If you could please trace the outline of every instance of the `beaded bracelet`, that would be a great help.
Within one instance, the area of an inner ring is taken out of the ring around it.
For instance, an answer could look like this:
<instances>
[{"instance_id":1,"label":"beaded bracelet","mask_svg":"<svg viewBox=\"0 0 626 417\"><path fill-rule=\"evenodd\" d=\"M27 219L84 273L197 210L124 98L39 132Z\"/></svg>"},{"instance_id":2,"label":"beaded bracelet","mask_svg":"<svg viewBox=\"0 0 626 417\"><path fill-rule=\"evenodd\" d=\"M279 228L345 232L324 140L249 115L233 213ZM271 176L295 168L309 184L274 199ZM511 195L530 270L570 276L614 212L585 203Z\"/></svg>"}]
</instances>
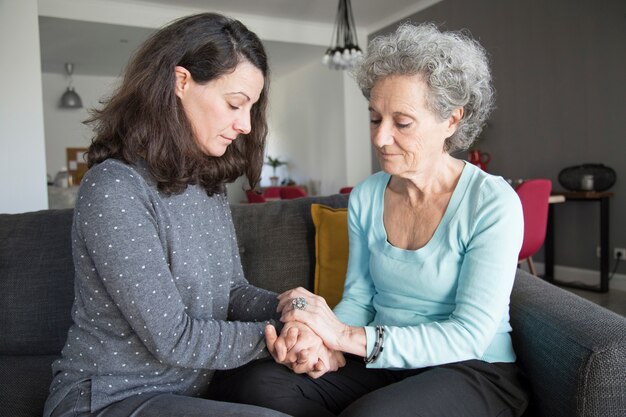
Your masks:
<instances>
[{"instance_id":1,"label":"beaded bracelet","mask_svg":"<svg viewBox=\"0 0 626 417\"><path fill-rule=\"evenodd\" d=\"M364 363L368 364L376 361L380 354L383 350L384 334L384 327L380 325L375 326L376 332L376 340L373 348L371 353L368 357L364 358Z\"/></svg>"}]
</instances>

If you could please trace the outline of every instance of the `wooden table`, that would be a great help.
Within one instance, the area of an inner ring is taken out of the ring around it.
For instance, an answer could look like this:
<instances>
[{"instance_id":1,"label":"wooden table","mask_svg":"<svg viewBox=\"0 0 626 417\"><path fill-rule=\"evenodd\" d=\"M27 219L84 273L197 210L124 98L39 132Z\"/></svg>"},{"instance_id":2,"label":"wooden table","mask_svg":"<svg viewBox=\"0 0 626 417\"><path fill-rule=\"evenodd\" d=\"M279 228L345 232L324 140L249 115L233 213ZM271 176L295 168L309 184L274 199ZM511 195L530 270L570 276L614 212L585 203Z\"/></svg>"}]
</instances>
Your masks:
<instances>
[{"instance_id":1,"label":"wooden table","mask_svg":"<svg viewBox=\"0 0 626 417\"><path fill-rule=\"evenodd\" d=\"M554 204L549 204L548 220L545 243L545 273L544 278L548 281L560 285L585 289L600 292L607 292L609 288L609 215L609 199L615 195L611 192L591 192L553 192L551 198L565 198L564 202L571 201L579 201L600 202L600 221L599 225L600 229L600 281L599 286L588 286L578 285L554 280L554 226L555 222L554 213Z\"/></svg>"}]
</instances>

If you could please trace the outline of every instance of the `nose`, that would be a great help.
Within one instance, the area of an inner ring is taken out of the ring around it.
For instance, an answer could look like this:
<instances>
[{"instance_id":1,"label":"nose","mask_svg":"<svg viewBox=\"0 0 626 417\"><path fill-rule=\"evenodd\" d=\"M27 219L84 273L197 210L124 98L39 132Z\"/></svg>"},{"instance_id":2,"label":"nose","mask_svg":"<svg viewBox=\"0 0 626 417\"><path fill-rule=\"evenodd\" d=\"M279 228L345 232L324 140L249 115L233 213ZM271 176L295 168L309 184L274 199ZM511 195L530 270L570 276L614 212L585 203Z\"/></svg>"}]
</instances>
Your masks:
<instances>
[{"instance_id":1,"label":"nose","mask_svg":"<svg viewBox=\"0 0 626 417\"><path fill-rule=\"evenodd\" d=\"M236 119L233 126L235 130L242 134L246 134L250 133L251 129L251 120L250 113L248 112L244 112L240 117Z\"/></svg>"},{"instance_id":2,"label":"nose","mask_svg":"<svg viewBox=\"0 0 626 417\"><path fill-rule=\"evenodd\" d=\"M394 140L392 131L386 125L386 124L381 122L379 126L371 126L370 132L371 136L371 141L374 146L378 148L393 144Z\"/></svg>"}]
</instances>

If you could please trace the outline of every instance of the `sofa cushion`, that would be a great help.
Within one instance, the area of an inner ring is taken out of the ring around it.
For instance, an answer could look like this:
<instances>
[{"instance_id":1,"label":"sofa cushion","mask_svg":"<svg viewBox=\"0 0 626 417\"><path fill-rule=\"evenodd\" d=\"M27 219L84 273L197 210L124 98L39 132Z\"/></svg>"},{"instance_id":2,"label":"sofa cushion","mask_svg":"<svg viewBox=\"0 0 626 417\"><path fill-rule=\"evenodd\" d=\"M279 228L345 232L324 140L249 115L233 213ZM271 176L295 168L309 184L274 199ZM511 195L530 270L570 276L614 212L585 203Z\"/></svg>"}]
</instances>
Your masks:
<instances>
[{"instance_id":1,"label":"sofa cushion","mask_svg":"<svg viewBox=\"0 0 626 417\"><path fill-rule=\"evenodd\" d=\"M319 204L311 204L311 213L315 229L315 266L314 293L323 297L331 308L338 304L342 297L347 269L349 250L349 244L347 218L347 208L333 208Z\"/></svg>"},{"instance_id":2,"label":"sofa cushion","mask_svg":"<svg viewBox=\"0 0 626 417\"><path fill-rule=\"evenodd\" d=\"M626 320L621 316L544 281L523 271L518 270L511 298L511 320L514 348L520 363L529 379L533 394L532 403L535 415L544 417L597 416L611 416L626 415L626 391L623 386L626 379Z\"/></svg>"},{"instance_id":3,"label":"sofa cushion","mask_svg":"<svg viewBox=\"0 0 626 417\"><path fill-rule=\"evenodd\" d=\"M313 284L315 255L314 238L315 231L311 216L310 206L313 202L332 207L347 207L348 195L336 195L322 197L308 197L290 200L276 201L260 204L233 204L231 208L243 267L246 277L251 283L276 292L282 292L288 289L301 286L312 290Z\"/></svg>"},{"instance_id":4,"label":"sofa cushion","mask_svg":"<svg viewBox=\"0 0 626 417\"><path fill-rule=\"evenodd\" d=\"M51 365L54 360L58 359L58 355L11 356L1 355L0 360L0 404L0 416L12 417L35 416L41 416L52 378Z\"/></svg>"},{"instance_id":5,"label":"sofa cushion","mask_svg":"<svg viewBox=\"0 0 626 417\"><path fill-rule=\"evenodd\" d=\"M0 338L0 354L16 355L37 354L58 354L64 344L71 321L70 312L74 297L73 282L74 275L70 236L71 232L72 210L51 210L21 214L0 214L0 297L0 327L2 334Z\"/></svg>"}]
</instances>

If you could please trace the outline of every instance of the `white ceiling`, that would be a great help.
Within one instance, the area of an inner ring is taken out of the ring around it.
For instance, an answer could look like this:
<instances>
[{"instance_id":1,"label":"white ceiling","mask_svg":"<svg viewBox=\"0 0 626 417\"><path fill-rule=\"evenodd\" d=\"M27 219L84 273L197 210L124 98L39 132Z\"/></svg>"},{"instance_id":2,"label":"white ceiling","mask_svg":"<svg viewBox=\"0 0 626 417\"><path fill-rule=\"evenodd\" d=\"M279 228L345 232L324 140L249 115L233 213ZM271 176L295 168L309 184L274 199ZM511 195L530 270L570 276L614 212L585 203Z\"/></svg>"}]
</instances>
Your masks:
<instances>
[{"instance_id":1,"label":"white ceiling","mask_svg":"<svg viewBox=\"0 0 626 417\"><path fill-rule=\"evenodd\" d=\"M116 76L121 74L128 59L134 50L152 33L152 29L137 27L99 23L44 16L39 17L42 72L64 73L64 62L74 62L74 75ZM334 22L338 0L177 0L176 6L194 9L217 11L223 13L254 15L277 19L330 24ZM352 4L355 21L358 27L370 32L383 27L441 0L354 0ZM313 60L320 59L326 47L282 42L264 41L274 76L278 76ZM166 7L172 4L172 0L132 0L133 3L150 4ZM331 33L328 36L330 42Z\"/></svg>"},{"instance_id":2,"label":"white ceiling","mask_svg":"<svg viewBox=\"0 0 626 417\"><path fill-rule=\"evenodd\" d=\"M53 73L65 73L65 62L73 62L75 75L112 76L120 75L132 54L153 31L153 29L81 21L41 16L39 20L42 72ZM314 59L321 59L326 48L310 45L272 41L264 41L273 76L279 78L281 74L290 72Z\"/></svg>"},{"instance_id":3,"label":"white ceiling","mask_svg":"<svg viewBox=\"0 0 626 417\"><path fill-rule=\"evenodd\" d=\"M338 6L338 0L177 0L176 5L200 9L262 16L280 19L295 20L302 20L310 22L327 23L334 22ZM425 3L432 4L423 0L355 0L351 2L355 21L359 27L369 28L377 26L379 22L384 21L391 17L398 16L395 20L405 17L423 8ZM137 0L136 3L149 3L167 6L172 4L172 0Z\"/></svg>"}]
</instances>

